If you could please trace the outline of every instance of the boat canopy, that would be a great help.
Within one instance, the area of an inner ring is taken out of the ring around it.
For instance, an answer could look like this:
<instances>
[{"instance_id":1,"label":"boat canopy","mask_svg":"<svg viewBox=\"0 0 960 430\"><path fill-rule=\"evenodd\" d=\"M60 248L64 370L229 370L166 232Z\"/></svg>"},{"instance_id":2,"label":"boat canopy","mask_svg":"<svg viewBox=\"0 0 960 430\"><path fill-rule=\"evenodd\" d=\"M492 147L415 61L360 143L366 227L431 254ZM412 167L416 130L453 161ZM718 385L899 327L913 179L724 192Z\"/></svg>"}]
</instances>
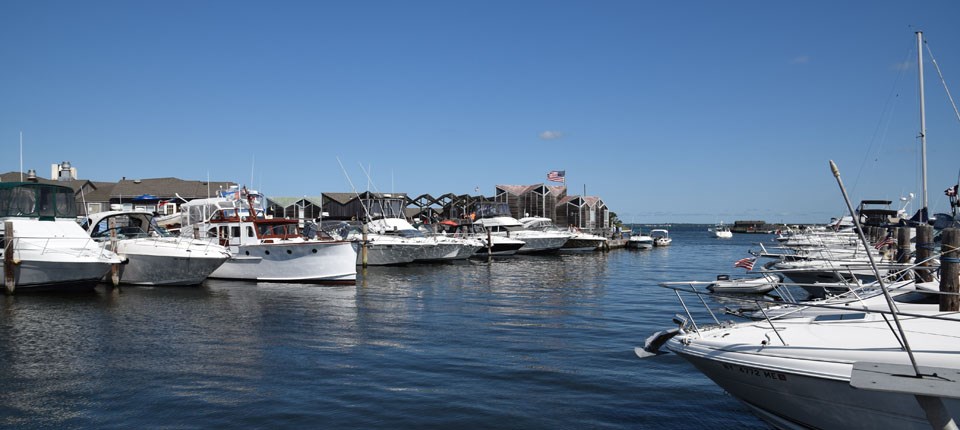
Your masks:
<instances>
[{"instance_id":1,"label":"boat canopy","mask_svg":"<svg viewBox=\"0 0 960 430\"><path fill-rule=\"evenodd\" d=\"M53 218L75 218L77 214L75 199L73 190L65 186L27 182L6 182L0 184L0 217Z\"/></svg>"}]
</instances>

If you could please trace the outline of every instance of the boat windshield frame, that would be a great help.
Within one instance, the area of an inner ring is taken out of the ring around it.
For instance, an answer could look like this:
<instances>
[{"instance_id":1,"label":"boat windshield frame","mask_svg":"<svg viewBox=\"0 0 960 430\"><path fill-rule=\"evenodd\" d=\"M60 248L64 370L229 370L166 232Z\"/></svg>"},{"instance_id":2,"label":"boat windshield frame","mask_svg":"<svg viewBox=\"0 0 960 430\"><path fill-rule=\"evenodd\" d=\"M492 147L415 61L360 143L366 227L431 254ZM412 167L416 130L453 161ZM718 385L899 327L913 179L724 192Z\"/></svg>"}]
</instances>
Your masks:
<instances>
[{"instance_id":1,"label":"boat windshield frame","mask_svg":"<svg viewBox=\"0 0 960 430\"><path fill-rule=\"evenodd\" d=\"M14 217L47 219L62 218L76 219L77 215L77 210L74 191L68 187L59 185L24 182L10 182L8 183L0 183L0 217Z\"/></svg>"}]
</instances>

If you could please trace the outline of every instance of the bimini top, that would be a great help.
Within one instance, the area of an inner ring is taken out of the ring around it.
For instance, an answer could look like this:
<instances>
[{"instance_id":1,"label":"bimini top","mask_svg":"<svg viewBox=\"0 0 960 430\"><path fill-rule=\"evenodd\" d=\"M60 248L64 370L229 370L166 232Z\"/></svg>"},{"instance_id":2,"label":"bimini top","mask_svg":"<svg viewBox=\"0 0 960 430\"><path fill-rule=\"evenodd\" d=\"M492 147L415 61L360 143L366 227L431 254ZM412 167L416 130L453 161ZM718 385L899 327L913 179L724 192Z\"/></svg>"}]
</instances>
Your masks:
<instances>
[{"instance_id":1,"label":"bimini top","mask_svg":"<svg viewBox=\"0 0 960 430\"><path fill-rule=\"evenodd\" d=\"M28 182L0 182L0 217L38 218L43 219L66 218L75 218L77 213L74 191L66 186Z\"/></svg>"}]
</instances>

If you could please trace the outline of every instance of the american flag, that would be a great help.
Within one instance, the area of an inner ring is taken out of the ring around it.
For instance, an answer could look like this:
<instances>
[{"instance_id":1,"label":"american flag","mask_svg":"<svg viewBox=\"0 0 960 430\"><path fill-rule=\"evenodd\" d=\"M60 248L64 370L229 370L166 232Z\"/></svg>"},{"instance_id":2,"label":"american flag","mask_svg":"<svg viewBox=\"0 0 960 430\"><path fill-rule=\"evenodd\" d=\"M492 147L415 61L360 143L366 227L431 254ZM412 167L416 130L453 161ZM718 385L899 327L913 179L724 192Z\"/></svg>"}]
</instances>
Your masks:
<instances>
[{"instance_id":1,"label":"american flag","mask_svg":"<svg viewBox=\"0 0 960 430\"><path fill-rule=\"evenodd\" d=\"M886 236L886 237L875 244L874 243L874 248L878 250L888 245L894 245L898 242L890 236Z\"/></svg>"},{"instance_id":2,"label":"american flag","mask_svg":"<svg viewBox=\"0 0 960 430\"><path fill-rule=\"evenodd\" d=\"M565 182L565 171L561 170L562 171L551 171L547 174L547 178L549 181L558 182Z\"/></svg>"},{"instance_id":3,"label":"american flag","mask_svg":"<svg viewBox=\"0 0 960 430\"><path fill-rule=\"evenodd\" d=\"M756 258L744 258L739 260L734 263L734 267L739 267L744 268L750 272L753 268Z\"/></svg>"}]
</instances>

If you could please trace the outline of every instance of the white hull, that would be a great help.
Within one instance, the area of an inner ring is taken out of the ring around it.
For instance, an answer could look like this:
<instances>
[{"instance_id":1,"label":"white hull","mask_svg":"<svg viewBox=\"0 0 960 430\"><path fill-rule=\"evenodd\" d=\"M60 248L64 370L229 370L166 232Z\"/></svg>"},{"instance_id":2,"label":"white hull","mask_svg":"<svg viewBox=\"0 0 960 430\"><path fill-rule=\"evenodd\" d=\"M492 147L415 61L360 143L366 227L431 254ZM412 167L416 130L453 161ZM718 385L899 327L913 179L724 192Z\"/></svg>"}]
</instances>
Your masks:
<instances>
[{"instance_id":1,"label":"white hull","mask_svg":"<svg viewBox=\"0 0 960 430\"><path fill-rule=\"evenodd\" d=\"M398 265L412 263L419 253L417 245L398 243L386 243L372 242L367 245L367 265L372 265L376 266L385 265ZM362 248L357 251L356 264L361 266L363 262Z\"/></svg>"},{"instance_id":2,"label":"white hull","mask_svg":"<svg viewBox=\"0 0 960 430\"><path fill-rule=\"evenodd\" d=\"M14 292L92 289L110 268L112 264L121 263L120 259L113 253L104 249L101 245L92 240L80 226L72 220L61 219L40 221L36 219L22 218L13 218L13 236L12 253L14 284ZM0 248L0 256L5 252ZM0 221L0 228L5 224ZM7 270L5 262L3 270Z\"/></svg>"},{"instance_id":3,"label":"white hull","mask_svg":"<svg viewBox=\"0 0 960 430\"><path fill-rule=\"evenodd\" d=\"M356 279L356 252L352 243L345 241L301 241L303 242L269 243L246 245L232 248L237 250L232 257L209 276L215 278L281 282L310 282L353 283Z\"/></svg>"},{"instance_id":4,"label":"white hull","mask_svg":"<svg viewBox=\"0 0 960 430\"><path fill-rule=\"evenodd\" d=\"M99 259L87 258L53 259L34 259L27 255L23 255L24 259L14 266L15 292L44 291L70 291L86 289L92 289L110 269L111 263Z\"/></svg>"},{"instance_id":5,"label":"white hull","mask_svg":"<svg viewBox=\"0 0 960 430\"><path fill-rule=\"evenodd\" d=\"M855 389L849 383L849 379L836 379L803 375L772 367L761 367L709 359L676 351L719 386L752 409L758 417L779 428L910 429L921 429L930 430L931 426L914 396ZM960 401L953 399L945 399L945 404L955 418L960 416Z\"/></svg>"},{"instance_id":6,"label":"white hull","mask_svg":"<svg viewBox=\"0 0 960 430\"><path fill-rule=\"evenodd\" d=\"M218 268L228 260L229 254L221 253L206 255L193 255L187 254L179 256L165 255L156 255L125 253L120 254L128 259L128 263L120 266L120 282L125 284L142 285L199 285Z\"/></svg>"},{"instance_id":7,"label":"white hull","mask_svg":"<svg viewBox=\"0 0 960 430\"><path fill-rule=\"evenodd\" d=\"M654 245L652 241L628 240L627 245L628 248L637 249L653 249Z\"/></svg>"},{"instance_id":8,"label":"white hull","mask_svg":"<svg viewBox=\"0 0 960 430\"><path fill-rule=\"evenodd\" d=\"M733 233L729 231L714 231L716 238L731 238L733 237Z\"/></svg>"},{"instance_id":9,"label":"white hull","mask_svg":"<svg viewBox=\"0 0 960 430\"><path fill-rule=\"evenodd\" d=\"M521 231L511 236L511 237L522 241L526 244L516 252L523 254L532 253L545 253L558 251L566 243L569 238L567 235L555 235L544 233Z\"/></svg>"},{"instance_id":10,"label":"white hull","mask_svg":"<svg viewBox=\"0 0 960 430\"><path fill-rule=\"evenodd\" d=\"M737 293L760 294L768 292L774 289L778 283L775 279L761 278L743 278L739 279L719 279L705 287L709 290L716 293Z\"/></svg>"},{"instance_id":11,"label":"white hull","mask_svg":"<svg viewBox=\"0 0 960 430\"><path fill-rule=\"evenodd\" d=\"M699 332L682 333L666 342L667 348L685 358L727 392L747 404L764 412L763 418L815 428L894 428L898 429L931 428L914 395L854 388L849 384L854 363L863 362L909 366L910 361L891 329L891 323L880 315L846 312L844 319L837 315L821 315L814 318L796 318L775 320L776 332L767 320L732 325L700 327ZM916 310L916 314L935 316L944 320L902 316L900 320L918 363L921 367L956 369L960 345L956 341L960 314L953 312L937 312L937 305L925 305L927 310ZM960 416L960 399L943 398L948 411L955 420Z\"/></svg>"},{"instance_id":12,"label":"white hull","mask_svg":"<svg viewBox=\"0 0 960 430\"><path fill-rule=\"evenodd\" d=\"M606 239L602 237L593 235L575 235L567 241L560 250L562 252L592 252L598 249L606 243Z\"/></svg>"}]
</instances>

